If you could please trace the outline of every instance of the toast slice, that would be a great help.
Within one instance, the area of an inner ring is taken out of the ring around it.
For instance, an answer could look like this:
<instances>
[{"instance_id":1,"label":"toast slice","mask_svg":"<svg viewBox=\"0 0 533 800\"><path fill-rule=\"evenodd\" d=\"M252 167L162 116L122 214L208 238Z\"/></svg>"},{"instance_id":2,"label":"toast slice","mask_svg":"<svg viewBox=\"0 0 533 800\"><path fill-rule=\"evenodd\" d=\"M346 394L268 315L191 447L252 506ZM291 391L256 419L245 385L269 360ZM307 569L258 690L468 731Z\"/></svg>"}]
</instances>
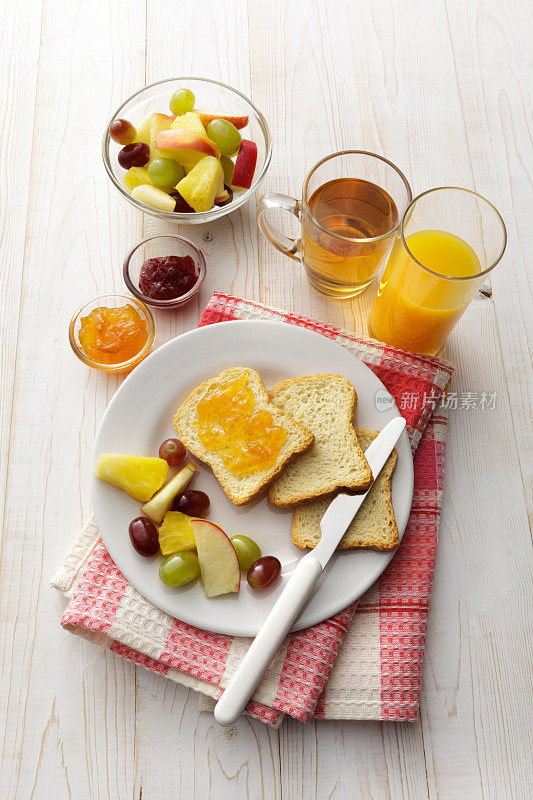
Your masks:
<instances>
[{"instance_id":1,"label":"toast slice","mask_svg":"<svg viewBox=\"0 0 533 800\"><path fill-rule=\"evenodd\" d=\"M289 459L307 449L313 444L314 436L307 428L269 403L267 391L259 374L250 368L236 367L224 371L198 386L187 398L178 410L173 421L174 426L186 448L195 456L210 466L226 494L235 504L240 505L250 502L257 494L279 474ZM273 466L258 469L250 474L234 474L224 463L222 456L215 450L208 450L199 438L197 406L216 380L236 379L246 376L246 383L254 395L253 411L264 410L272 414L274 425L284 429L286 436Z\"/></svg>"},{"instance_id":2,"label":"toast slice","mask_svg":"<svg viewBox=\"0 0 533 800\"><path fill-rule=\"evenodd\" d=\"M357 394L351 383L344 376L323 374L285 380L273 387L268 394L273 404L308 428L315 436L314 445L304 454L294 459L270 486L269 497L273 504L284 507L291 507L344 488L356 491L367 489L372 481L372 473L357 438L352 419L357 403Z\"/></svg>"},{"instance_id":3,"label":"toast slice","mask_svg":"<svg viewBox=\"0 0 533 800\"><path fill-rule=\"evenodd\" d=\"M392 477L397 461L397 451L393 450L383 469L341 541L337 549L364 548L386 551L395 549L399 542L399 534L392 504L391 489ZM293 543L300 548L314 548L321 539L320 522L334 495L317 500L296 509L293 521L292 533ZM357 435L365 451L379 432L357 428Z\"/></svg>"}]
</instances>

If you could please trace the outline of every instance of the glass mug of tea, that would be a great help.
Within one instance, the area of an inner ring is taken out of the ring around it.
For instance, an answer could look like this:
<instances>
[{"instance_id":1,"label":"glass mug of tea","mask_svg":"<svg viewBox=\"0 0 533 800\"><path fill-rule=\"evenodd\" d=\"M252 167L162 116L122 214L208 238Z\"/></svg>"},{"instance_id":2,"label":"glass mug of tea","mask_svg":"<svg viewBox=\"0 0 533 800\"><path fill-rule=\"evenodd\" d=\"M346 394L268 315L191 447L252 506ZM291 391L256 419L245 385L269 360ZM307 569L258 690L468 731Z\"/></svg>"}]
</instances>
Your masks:
<instances>
[{"instance_id":1,"label":"glass mug of tea","mask_svg":"<svg viewBox=\"0 0 533 800\"><path fill-rule=\"evenodd\" d=\"M409 205L401 222L400 231L383 274L370 315L369 326L371 335L383 342L410 351L433 355L439 351L489 273L502 258L506 245L506 229L501 215L489 201L471 190L454 187L442 187L423 192Z\"/></svg>"},{"instance_id":2,"label":"glass mug of tea","mask_svg":"<svg viewBox=\"0 0 533 800\"><path fill-rule=\"evenodd\" d=\"M405 176L394 164L381 156L361 150L347 150L330 155L319 161L310 171L304 181L301 201L281 194L267 194L260 199L257 210L258 225L268 240L281 252L302 263L312 286L324 295L342 299L356 296L369 286L386 263L398 231L400 221L412 198L411 188ZM301 238L291 239L271 226L266 218L267 212L276 209L288 210L301 222Z\"/></svg>"}]
</instances>

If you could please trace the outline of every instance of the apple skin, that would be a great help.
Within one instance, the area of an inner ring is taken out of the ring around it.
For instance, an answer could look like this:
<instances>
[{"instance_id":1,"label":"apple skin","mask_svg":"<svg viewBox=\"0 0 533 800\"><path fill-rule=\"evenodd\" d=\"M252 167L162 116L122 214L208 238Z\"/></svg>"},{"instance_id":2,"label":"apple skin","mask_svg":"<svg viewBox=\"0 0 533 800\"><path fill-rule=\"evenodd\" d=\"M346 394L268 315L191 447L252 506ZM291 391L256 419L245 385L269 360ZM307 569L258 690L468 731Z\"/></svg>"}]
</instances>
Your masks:
<instances>
[{"instance_id":1,"label":"apple skin","mask_svg":"<svg viewBox=\"0 0 533 800\"><path fill-rule=\"evenodd\" d=\"M232 123L238 130L245 128L248 124L249 120L249 116L241 116L217 113L205 111L197 110L197 112L205 128L213 119L223 119Z\"/></svg>"},{"instance_id":2,"label":"apple skin","mask_svg":"<svg viewBox=\"0 0 533 800\"><path fill-rule=\"evenodd\" d=\"M252 183L258 156L257 145L252 141L243 139L237 157L231 183L232 187L249 189Z\"/></svg>"},{"instance_id":3,"label":"apple skin","mask_svg":"<svg viewBox=\"0 0 533 800\"><path fill-rule=\"evenodd\" d=\"M212 522L202 519L192 519L191 524L195 539L205 593L209 597L215 597L223 594L238 593L240 589L241 572L237 554L229 538L219 526Z\"/></svg>"},{"instance_id":4,"label":"apple skin","mask_svg":"<svg viewBox=\"0 0 533 800\"><path fill-rule=\"evenodd\" d=\"M155 148L159 151L166 157L173 158L181 163L187 164L193 166L197 163L200 158L204 156L212 156L218 159L220 158L220 151L216 144L207 137L185 128L177 128L160 132L155 139Z\"/></svg>"}]
</instances>

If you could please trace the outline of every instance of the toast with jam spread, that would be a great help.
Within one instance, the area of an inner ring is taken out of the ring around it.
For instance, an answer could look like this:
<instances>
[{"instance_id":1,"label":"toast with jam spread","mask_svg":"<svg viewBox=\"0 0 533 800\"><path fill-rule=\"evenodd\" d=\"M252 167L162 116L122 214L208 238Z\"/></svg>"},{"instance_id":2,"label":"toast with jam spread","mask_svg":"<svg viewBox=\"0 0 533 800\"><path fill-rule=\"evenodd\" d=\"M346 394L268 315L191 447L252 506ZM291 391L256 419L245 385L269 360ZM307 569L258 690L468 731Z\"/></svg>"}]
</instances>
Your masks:
<instances>
[{"instance_id":1,"label":"toast with jam spread","mask_svg":"<svg viewBox=\"0 0 533 800\"><path fill-rule=\"evenodd\" d=\"M185 447L195 456L210 466L227 496L237 505L248 503L279 475L289 461L312 446L315 436L301 423L270 402L267 391L259 374L254 370L243 367L235 367L224 371L196 387L183 402L174 417L174 426Z\"/></svg>"}]
</instances>

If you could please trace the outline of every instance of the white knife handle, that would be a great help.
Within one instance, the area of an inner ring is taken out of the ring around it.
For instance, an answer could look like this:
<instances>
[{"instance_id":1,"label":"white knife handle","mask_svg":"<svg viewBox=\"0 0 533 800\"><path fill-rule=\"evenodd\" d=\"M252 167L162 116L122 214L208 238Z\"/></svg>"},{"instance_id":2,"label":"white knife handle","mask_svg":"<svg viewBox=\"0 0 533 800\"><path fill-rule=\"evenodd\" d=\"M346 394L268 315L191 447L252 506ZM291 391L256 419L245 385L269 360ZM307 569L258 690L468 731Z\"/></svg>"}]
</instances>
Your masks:
<instances>
[{"instance_id":1,"label":"white knife handle","mask_svg":"<svg viewBox=\"0 0 533 800\"><path fill-rule=\"evenodd\" d=\"M322 567L319 561L310 553L301 560L269 614L214 709L214 715L217 722L222 725L227 726L234 724L240 716L260 679L301 610L322 572Z\"/></svg>"}]
</instances>

